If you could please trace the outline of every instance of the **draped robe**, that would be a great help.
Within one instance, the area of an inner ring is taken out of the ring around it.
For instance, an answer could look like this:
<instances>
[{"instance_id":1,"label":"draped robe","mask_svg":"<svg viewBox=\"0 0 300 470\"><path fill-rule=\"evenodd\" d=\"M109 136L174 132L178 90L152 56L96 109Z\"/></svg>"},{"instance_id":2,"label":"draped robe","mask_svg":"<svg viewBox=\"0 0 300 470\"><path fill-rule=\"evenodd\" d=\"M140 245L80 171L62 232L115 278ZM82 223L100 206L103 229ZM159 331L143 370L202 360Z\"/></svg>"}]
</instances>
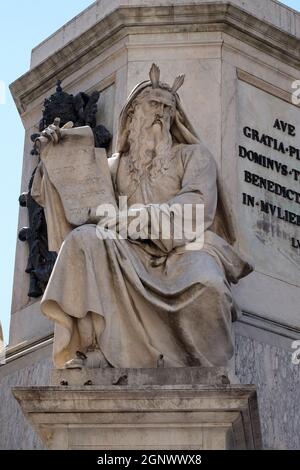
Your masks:
<instances>
[{"instance_id":1,"label":"draped robe","mask_svg":"<svg viewBox=\"0 0 300 470\"><path fill-rule=\"evenodd\" d=\"M202 144L178 144L173 146L168 166L154 179L150 179L146 173L137 184L133 184L130 173L129 157L124 154L118 154L109 160L116 196L128 196L128 206L138 203L148 206L152 204L205 204L204 245L202 249L187 249L184 241L160 239L156 240L104 239L97 237L95 225L89 224L78 227L71 231L62 244L49 282L41 302L41 310L47 317L55 322L54 348L53 352L55 365L61 368L78 350L85 351L92 342L97 343L106 359L114 367L156 367L159 356L164 355L165 366L225 366L233 354L231 329L234 312L230 283L236 282L252 270L247 260L216 230L219 207L216 162Z\"/></svg>"}]
</instances>

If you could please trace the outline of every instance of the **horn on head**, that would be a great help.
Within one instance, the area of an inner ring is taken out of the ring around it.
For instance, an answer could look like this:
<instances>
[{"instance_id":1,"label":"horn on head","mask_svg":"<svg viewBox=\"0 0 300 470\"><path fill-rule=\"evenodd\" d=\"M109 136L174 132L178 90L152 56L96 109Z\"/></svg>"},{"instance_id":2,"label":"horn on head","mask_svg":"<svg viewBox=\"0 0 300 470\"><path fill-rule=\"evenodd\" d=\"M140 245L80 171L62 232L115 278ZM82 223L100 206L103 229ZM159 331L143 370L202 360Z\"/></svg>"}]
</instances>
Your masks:
<instances>
[{"instance_id":1,"label":"horn on head","mask_svg":"<svg viewBox=\"0 0 300 470\"><path fill-rule=\"evenodd\" d=\"M152 89L159 88L160 70L158 66L157 65L153 63L150 70L149 75L152 85Z\"/></svg>"},{"instance_id":2,"label":"horn on head","mask_svg":"<svg viewBox=\"0 0 300 470\"><path fill-rule=\"evenodd\" d=\"M176 93L179 88L183 85L185 77L185 75L181 75L177 77L176 78L172 86L171 91L173 94Z\"/></svg>"}]
</instances>

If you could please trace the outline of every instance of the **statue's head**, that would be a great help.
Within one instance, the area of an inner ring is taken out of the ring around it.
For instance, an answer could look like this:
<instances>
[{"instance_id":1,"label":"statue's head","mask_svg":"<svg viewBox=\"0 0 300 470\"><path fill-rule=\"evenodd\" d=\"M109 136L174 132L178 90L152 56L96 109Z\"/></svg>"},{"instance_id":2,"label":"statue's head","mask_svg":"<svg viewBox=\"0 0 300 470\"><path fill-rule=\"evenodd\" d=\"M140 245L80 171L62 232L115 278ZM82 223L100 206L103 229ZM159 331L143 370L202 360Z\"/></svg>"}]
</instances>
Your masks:
<instances>
[{"instance_id":1,"label":"statue's head","mask_svg":"<svg viewBox=\"0 0 300 470\"><path fill-rule=\"evenodd\" d=\"M137 121L143 128L145 125L150 135L157 136L164 131L169 131L175 114L176 106L175 97L166 89L161 88L153 89L149 87L142 91L133 102L129 113L131 118L135 117Z\"/></svg>"},{"instance_id":2,"label":"statue's head","mask_svg":"<svg viewBox=\"0 0 300 470\"><path fill-rule=\"evenodd\" d=\"M153 64L150 70L150 82L146 82L149 86L141 87L134 96L134 91L131 101L131 103L127 111L127 126L132 128L131 121L133 120L136 127L141 128L141 130L147 130L148 134L148 140L156 140L169 133L176 111L176 93L178 89L183 83L184 79L183 75L176 79L172 87L164 83L160 82L160 71L157 65Z\"/></svg>"},{"instance_id":3,"label":"statue's head","mask_svg":"<svg viewBox=\"0 0 300 470\"><path fill-rule=\"evenodd\" d=\"M154 176L161 171L162 167L166 167L168 159L171 155L171 150L174 143L197 143L198 139L182 108L177 91L182 85L184 81L184 74L177 77L172 86L160 81L160 69L153 63L149 73L150 80L138 84L130 94L120 116L120 123L117 141L117 152L128 155L130 159L130 165L137 179L145 167L152 169L149 175Z\"/></svg>"},{"instance_id":4,"label":"statue's head","mask_svg":"<svg viewBox=\"0 0 300 470\"><path fill-rule=\"evenodd\" d=\"M160 81L160 68L153 63L149 73L150 80L139 83L130 94L121 113L119 131L117 141L117 152L124 153L128 152L134 134L134 140L143 133L143 139L150 144L150 140L154 144L160 139L165 139L169 133L173 142L184 143L194 143L198 142L198 138L192 126L183 110L177 91L182 85L184 81L184 75L181 75L176 78L172 86Z\"/></svg>"}]
</instances>

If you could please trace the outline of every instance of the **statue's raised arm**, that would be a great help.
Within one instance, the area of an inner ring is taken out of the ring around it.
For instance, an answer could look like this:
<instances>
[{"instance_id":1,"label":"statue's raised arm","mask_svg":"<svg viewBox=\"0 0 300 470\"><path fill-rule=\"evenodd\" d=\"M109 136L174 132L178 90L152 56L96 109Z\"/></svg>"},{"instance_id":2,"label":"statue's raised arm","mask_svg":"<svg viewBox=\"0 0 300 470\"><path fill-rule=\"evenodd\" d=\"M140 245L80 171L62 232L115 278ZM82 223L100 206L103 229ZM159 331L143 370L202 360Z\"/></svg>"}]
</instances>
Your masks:
<instances>
[{"instance_id":1,"label":"statue's raised arm","mask_svg":"<svg viewBox=\"0 0 300 470\"><path fill-rule=\"evenodd\" d=\"M61 129L59 125L60 121L57 117L52 125L48 126L36 140L35 144L39 151L41 161L36 173L33 183L32 194L36 201L44 207L47 223L49 248L54 251L58 251L65 237L74 227L82 225L90 220L90 215L100 204L111 204L116 207L115 197L107 161L106 149L95 148L93 132L89 126L73 127L73 122L68 122Z\"/></svg>"}]
</instances>

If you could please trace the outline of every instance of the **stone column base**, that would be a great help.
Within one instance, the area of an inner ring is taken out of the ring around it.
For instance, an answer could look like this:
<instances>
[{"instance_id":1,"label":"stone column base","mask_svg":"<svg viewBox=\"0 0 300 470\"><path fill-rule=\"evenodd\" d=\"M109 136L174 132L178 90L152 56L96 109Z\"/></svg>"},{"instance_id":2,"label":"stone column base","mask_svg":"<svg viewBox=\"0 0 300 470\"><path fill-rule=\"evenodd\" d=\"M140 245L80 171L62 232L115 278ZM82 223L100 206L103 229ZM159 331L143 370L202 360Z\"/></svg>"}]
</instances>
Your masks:
<instances>
[{"instance_id":1,"label":"stone column base","mask_svg":"<svg viewBox=\"0 0 300 470\"><path fill-rule=\"evenodd\" d=\"M68 380L73 383L76 377L76 371L61 371L56 374L55 379L64 378L65 385L42 387L15 388L13 392L23 411L48 449L103 449L107 450L120 449L128 450L143 449L217 450L222 449L261 449L260 427L255 385L227 385L219 382L207 384L202 383L166 385L141 384L135 369L136 385L130 384L121 373L116 385L87 385L67 385ZM79 372L76 380L80 382L83 372ZM160 380L163 375L169 376L170 371L161 373ZM181 377L188 377L187 368ZM175 375L183 372L173 369ZM194 375L197 368L191 368ZM97 374L93 371L94 382ZM158 373L154 370L149 375ZM114 376L119 374L114 370ZM128 369L126 375L131 375Z\"/></svg>"}]
</instances>

